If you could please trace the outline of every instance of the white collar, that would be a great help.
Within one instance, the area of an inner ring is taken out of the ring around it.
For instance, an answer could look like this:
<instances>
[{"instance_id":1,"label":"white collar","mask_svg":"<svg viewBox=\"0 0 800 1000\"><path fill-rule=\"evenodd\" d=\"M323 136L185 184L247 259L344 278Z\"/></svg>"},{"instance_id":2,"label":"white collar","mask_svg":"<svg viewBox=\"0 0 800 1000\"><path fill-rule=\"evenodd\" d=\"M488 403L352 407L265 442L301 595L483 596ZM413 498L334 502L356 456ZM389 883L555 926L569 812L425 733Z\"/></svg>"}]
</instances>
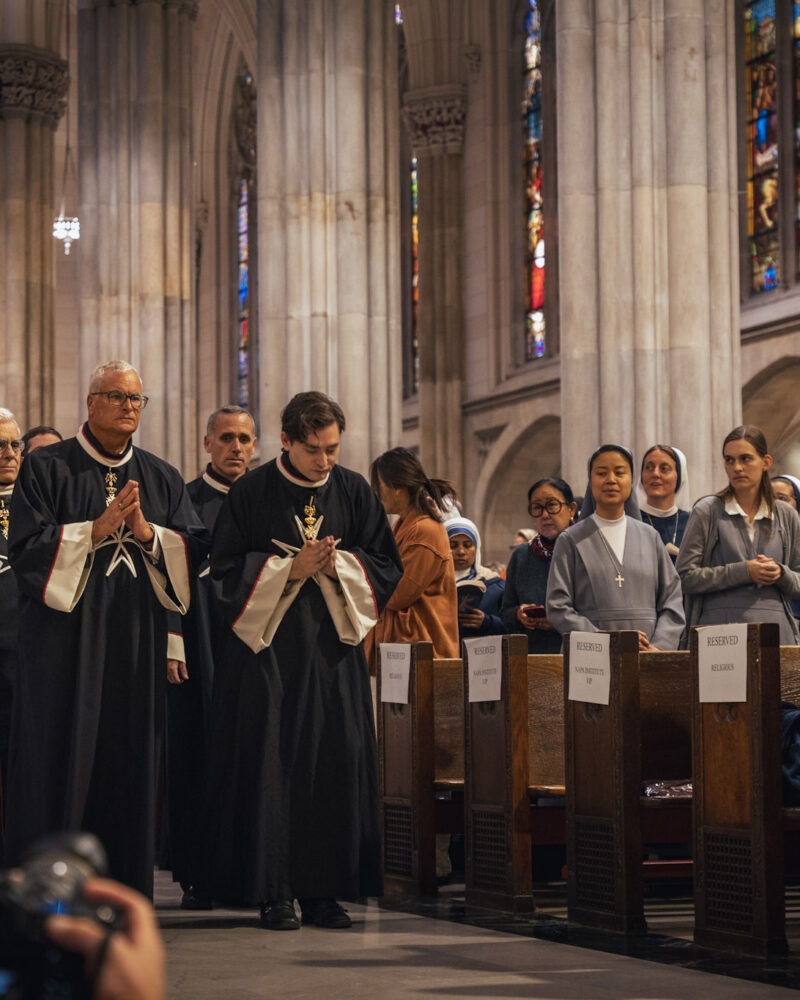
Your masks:
<instances>
[{"instance_id":1,"label":"white collar","mask_svg":"<svg viewBox=\"0 0 800 1000\"><path fill-rule=\"evenodd\" d=\"M676 504L674 504L669 508L664 510L654 507L647 503L640 502L640 511L646 513L652 517L659 517L663 518L667 517L671 517L678 513L678 508Z\"/></svg>"},{"instance_id":2,"label":"white collar","mask_svg":"<svg viewBox=\"0 0 800 1000\"><path fill-rule=\"evenodd\" d=\"M595 511L591 516L596 522L599 525L610 527L619 526L625 521L627 515L623 513L621 517L617 519L606 519L601 516Z\"/></svg>"},{"instance_id":3,"label":"white collar","mask_svg":"<svg viewBox=\"0 0 800 1000\"><path fill-rule=\"evenodd\" d=\"M122 455L115 459L110 458L101 452L91 443L86 435L86 422L79 429L76 435L76 438L79 444L89 456L99 463L111 468L115 468L127 464L133 455L133 446L130 441L127 448Z\"/></svg>"},{"instance_id":4,"label":"white collar","mask_svg":"<svg viewBox=\"0 0 800 1000\"><path fill-rule=\"evenodd\" d=\"M207 470L203 472L202 478L205 483L214 489L224 494L228 493L230 489L230 484L224 483L210 475Z\"/></svg>"},{"instance_id":5,"label":"white collar","mask_svg":"<svg viewBox=\"0 0 800 1000\"><path fill-rule=\"evenodd\" d=\"M281 473L287 480L295 485L308 488L318 488L326 484L330 476L330 472L322 479L316 482L308 480L291 472L284 464L284 454L283 452L276 458L276 463L278 468Z\"/></svg>"},{"instance_id":6,"label":"white collar","mask_svg":"<svg viewBox=\"0 0 800 1000\"><path fill-rule=\"evenodd\" d=\"M728 515L734 516L739 515L745 518L749 522L748 516L738 503L734 495L728 495L725 499L725 510ZM765 518L769 519L771 515L766 501L762 500L761 504L753 519L753 522L760 519Z\"/></svg>"},{"instance_id":7,"label":"white collar","mask_svg":"<svg viewBox=\"0 0 800 1000\"><path fill-rule=\"evenodd\" d=\"M0 497L4 498L11 495L15 487L15 483L9 483L11 484L0 485Z\"/></svg>"}]
</instances>

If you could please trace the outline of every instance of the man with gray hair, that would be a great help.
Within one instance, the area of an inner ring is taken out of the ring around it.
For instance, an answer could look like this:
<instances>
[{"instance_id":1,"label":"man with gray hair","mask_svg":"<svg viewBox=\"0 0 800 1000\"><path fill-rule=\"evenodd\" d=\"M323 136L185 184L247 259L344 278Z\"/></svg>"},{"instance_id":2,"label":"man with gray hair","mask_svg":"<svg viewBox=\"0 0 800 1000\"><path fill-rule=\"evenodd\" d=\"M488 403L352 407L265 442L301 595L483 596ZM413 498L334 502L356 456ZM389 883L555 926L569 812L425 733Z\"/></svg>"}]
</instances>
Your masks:
<instances>
[{"instance_id":1,"label":"man with gray hair","mask_svg":"<svg viewBox=\"0 0 800 1000\"><path fill-rule=\"evenodd\" d=\"M99 366L92 374L87 400L88 418L75 437L34 451L23 463L11 510L9 553L20 590L20 661L12 717L7 828L8 860L13 863L35 838L57 830L84 829L95 833L106 847L112 876L148 894L152 892L157 753L163 725L167 651L167 610L184 613L189 604L191 574L208 550L209 536L194 510L179 472L156 456L133 446L131 440L148 400L137 372L128 362L116 361Z\"/></svg>"},{"instance_id":2,"label":"man with gray hair","mask_svg":"<svg viewBox=\"0 0 800 1000\"><path fill-rule=\"evenodd\" d=\"M20 429L12 412L0 407L0 608L2 612L0 619L0 781L1 803L5 796L7 786L9 734L14 680L18 659L18 591L16 581L8 561L8 542L11 496L18 476L21 460L21 450ZM0 813L0 848L2 844L3 817Z\"/></svg>"},{"instance_id":3,"label":"man with gray hair","mask_svg":"<svg viewBox=\"0 0 800 1000\"><path fill-rule=\"evenodd\" d=\"M197 885L200 879L202 810L205 793L206 760L210 733L211 701L215 663L229 629L219 611L206 559L192 583L191 605L185 619L173 614L170 619L170 668L168 674L166 764L166 794L169 861L173 877L183 888L182 908L199 909L211 905ZM210 459L203 474L187 485L187 491L204 525L212 533L219 512L232 484L246 473L256 446L255 423L249 412L238 404L228 404L214 411L208 420L203 446Z\"/></svg>"}]
</instances>

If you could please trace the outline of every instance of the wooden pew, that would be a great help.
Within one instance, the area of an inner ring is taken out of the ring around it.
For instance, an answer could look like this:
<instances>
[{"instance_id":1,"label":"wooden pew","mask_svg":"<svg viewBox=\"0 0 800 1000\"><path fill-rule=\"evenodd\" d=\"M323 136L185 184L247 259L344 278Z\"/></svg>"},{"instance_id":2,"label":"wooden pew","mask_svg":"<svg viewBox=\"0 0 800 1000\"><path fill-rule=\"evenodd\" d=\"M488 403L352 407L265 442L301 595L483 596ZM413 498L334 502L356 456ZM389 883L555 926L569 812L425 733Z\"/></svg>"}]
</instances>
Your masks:
<instances>
[{"instance_id":1,"label":"wooden pew","mask_svg":"<svg viewBox=\"0 0 800 1000\"><path fill-rule=\"evenodd\" d=\"M788 949L785 930L784 863L784 838L800 832L800 808L782 807L780 700L800 703L800 648L779 646L779 626L749 624L747 630L747 703L734 704L700 704L697 675L698 641L694 632L691 641L694 716L693 723L695 789L695 941L701 945L730 948L761 956L785 955Z\"/></svg>"},{"instance_id":2,"label":"wooden pew","mask_svg":"<svg viewBox=\"0 0 800 1000\"><path fill-rule=\"evenodd\" d=\"M657 780L691 779L691 688L689 678L690 660L688 652L639 653L637 632L611 632L610 647L611 674L609 706L592 705L568 701L568 650L565 654L565 712L568 902L568 920L609 931L640 933L646 930L643 906L643 845L647 842L691 842L691 798L651 800L642 796L642 785ZM675 865L658 863L653 874L675 869Z\"/></svg>"},{"instance_id":3,"label":"wooden pew","mask_svg":"<svg viewBox=\"0 0 800 1000\"><path fill-rule=\"evenodd\" d=\"M526 635L503 635L503 671L500 702L469 703L466 673L464 683L465 711L465 788L466 902L521 914L533 910L531 849L533 844L564 844L564 807L538 808L533 803L542 798L564 796L563 689L563 663L561 655L528 656Z\"/></svg>"},{"instance_id":4,"label":"wooden pew","mask_svg":"<svg viewBox=\"0 0 800 1000\"><path fill-rule=\"evenodd\" d=\"M463 832L464 721L463 716L463 671L461 659L434 660L432 643L413 643L408 705L385 704L380 701L380 650L378 664L378 737L384 854L384 890L387 895L423 895L436 893L435 833Z\"/></svg>"}]
</instances>

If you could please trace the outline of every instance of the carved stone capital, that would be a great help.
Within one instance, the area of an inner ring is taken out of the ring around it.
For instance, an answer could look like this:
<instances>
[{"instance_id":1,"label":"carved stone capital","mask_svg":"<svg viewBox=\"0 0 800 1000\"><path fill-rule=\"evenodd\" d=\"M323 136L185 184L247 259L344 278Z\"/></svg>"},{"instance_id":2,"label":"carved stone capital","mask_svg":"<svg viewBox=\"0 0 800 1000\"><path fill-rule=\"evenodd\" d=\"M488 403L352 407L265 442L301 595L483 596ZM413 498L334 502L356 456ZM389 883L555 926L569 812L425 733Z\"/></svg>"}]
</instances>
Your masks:
<instances>
[{"instance_id":1,"label":"carved stone capital","mask_svg":"<svg viewBox=\"0 0 800 1000\"><path fill-rule=\"evenodd\" d=\"M55 129L65 109L69 80L67 63L50 51L19 44L0 44L0 118L21 118L28 121L40 121Z\"/></svg>"},{"instance_id":2,"label":"carved stone capital","mask_svg":"<svg viewBox=\"0 0 800 1000\"><path fill-rule=\"evenodd\" d=\"M447 153L461 154L463 147L466 113L466 93L463 85L445 85L406 92L403 104L403 117L414 152L417 156L440 155Z\"/></svg>"}]
</instances>

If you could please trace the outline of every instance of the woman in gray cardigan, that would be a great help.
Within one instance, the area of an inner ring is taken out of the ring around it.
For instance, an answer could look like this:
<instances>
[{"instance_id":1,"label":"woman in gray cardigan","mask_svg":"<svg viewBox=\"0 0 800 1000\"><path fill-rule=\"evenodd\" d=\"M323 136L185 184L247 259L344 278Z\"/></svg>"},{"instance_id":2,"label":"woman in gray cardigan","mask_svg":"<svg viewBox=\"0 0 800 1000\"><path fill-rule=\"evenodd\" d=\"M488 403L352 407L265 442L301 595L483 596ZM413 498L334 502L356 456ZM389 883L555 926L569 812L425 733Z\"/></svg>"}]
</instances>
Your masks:
<instances>
[{"instance_id":1,"label":"woman in gray cardigan","mask_svg":"<svg viewBox=\"0 0 800 1000\"><path fill-rule=\"evenodd\" d=\"M686 597L688 625L705 625L741 622L776 622L780 625L780 644L795 644L798 640L798 629L789 602L800 594L800 518L789 504L774 502L769 475L772 462L763 433L757 427L746 425L733 429L723 443L723 458L729 483L726 489L715 495L702 498L694 506L684 535L676 565Z\"/></svg>"}]
</instances>

